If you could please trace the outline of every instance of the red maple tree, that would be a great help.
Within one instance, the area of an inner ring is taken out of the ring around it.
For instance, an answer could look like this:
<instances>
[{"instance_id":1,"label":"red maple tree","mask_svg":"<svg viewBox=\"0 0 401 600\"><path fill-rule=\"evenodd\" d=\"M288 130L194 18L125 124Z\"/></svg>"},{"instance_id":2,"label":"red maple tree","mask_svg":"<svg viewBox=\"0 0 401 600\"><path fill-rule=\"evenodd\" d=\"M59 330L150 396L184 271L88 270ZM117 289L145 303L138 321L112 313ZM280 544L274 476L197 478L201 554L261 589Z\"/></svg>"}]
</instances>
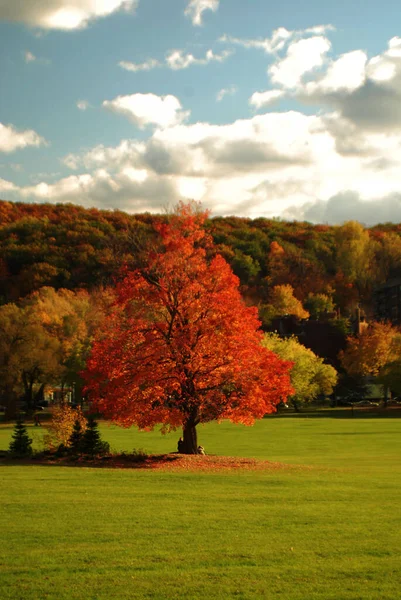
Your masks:
<instances>
[{"instance_id":1,"label":"red maple tree","mask_svg":"<svg viewBox=\"0 0 401 600\"><path fill-rule=\"evenodd\" d=\"M85 374L88 390L96 408L108 418L123 426L137 425L140 429L150 429L160 423L164 431L181 426L183 430L183 453L193 454L198 452L196 425L214 420L229 419L234 422L252 424L255 419L274 411L277 404L292 392L289 374L291 363L282 360L261 345L262 334L256 308L245 306L239 292L239 281L223 258L213 254L211 240L202 226L208 214L198 212L190 205L181 205L166 223L157 224L160 246L147 254L144 268L128 272L116 290L116 300L106 325L94 343Z\"/></svg>"}]
</instances>

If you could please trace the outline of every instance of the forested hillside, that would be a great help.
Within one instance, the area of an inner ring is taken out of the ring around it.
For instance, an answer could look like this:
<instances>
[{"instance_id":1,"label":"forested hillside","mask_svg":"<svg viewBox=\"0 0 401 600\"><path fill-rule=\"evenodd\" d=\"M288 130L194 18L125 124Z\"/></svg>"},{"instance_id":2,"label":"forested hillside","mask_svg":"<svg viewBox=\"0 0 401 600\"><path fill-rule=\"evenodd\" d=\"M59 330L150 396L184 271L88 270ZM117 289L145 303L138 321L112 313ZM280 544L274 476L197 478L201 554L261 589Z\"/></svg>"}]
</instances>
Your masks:
<instances>
[{"instance_id":1,"label":"forested hillside","mask_svg":"<svg viewBox=\"0 0 401 600\"><path fill-rule=\"evenodd\" d=\"M205 264L212 264L218 253L226 259L240 280L240 292L248 305L257 305L264 332L276 332L288 344L266 334L265 345L294 363L292 403L309 401L321 394L330 395L339 375L340 394L347 396L349 389L362 388L365 376L373 377L393 390L401 389L398 376L401 359L401 339L398 329L373 321L373 290L388 279L401 275L401 239L398 225L386 225L368 229L354 221L340 226L316 225L259 218L254 220L233 217L205 219L203 214L200 232L209 242L205 245ZM95 338L104 328L115 305L116 283L123 281L128 273L148 273L147 280L152 281L152 256L164 256L163 234L177 216L144 214L138 215L84 208L72 205L0 203L0 399L9 416L15 412L20 397L29 410L33 410L50 386L70 391L75 398L81 398L83 372ZM183 236L175 249L175 269L183 252ZM373 326L364 330L359 321L363 310ZM188 205L189 214L199 215L197 205ZM205 237L203 227L212 235ZM148 312L148 302L141 306Z\"/></svg>"},{"instance_id":2,"label":"forested hillside","mask_svg":"<svg viewBox=\"0 0 401 600\"><path fill-rule=\"evenodd\" d=\"M207 227L212 235L218 251L224 256L240 279L242 292L247 301L262 308L269 304L269 296L276 285L292 285L294 296L304 304L313 296L325 294L330 300L331 306L345 316L352 314L358 302L369 316L372 312L372 290L390 278L401 276L401 244L400 225L386 224L367 229L355 221L340 226L314 225L304 222L290 222L260 218L254 220L236 217L217 217L208 219ZM138 246L151 242L154 222L168 216L144 214L131 215L118 211L105 211L72 205L13 203L0 201L0 289L1 303L15 301L44 286L72 289L90 289L111 284L123 264L136 265Z\"/></svg>"}]
</instances>

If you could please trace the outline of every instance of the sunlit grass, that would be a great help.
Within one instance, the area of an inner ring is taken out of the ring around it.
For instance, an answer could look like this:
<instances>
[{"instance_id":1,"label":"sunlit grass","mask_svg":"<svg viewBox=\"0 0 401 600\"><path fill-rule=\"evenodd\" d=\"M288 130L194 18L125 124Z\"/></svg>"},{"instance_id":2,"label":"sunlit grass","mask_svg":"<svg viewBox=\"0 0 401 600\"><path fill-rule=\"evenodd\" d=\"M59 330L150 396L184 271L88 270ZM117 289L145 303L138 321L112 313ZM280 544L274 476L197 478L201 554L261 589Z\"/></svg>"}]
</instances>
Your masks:
<instances>
[{"instance_id":1,"label":"sunlit grass","mask_svg":"<svg viewBox=\"0 0 401 600\"><path fill-rule=\"evenodd\" d=\"M283 598L287 600L393 600L400 597L399 572L401 541L401 464L400 455L401 419L345 419L292 417L264 419L251 428L212 424L200 428L199 439L209 453L252 457L287 463L287 468L262 471L217 471L212 473L49 466L2 466L0 496L2 509L0 597L6 600L146 598L162 599L253 598ZM144 449L155 454L174 451L179 434L141 433L102 424L102 434L116 450ZM12 428L0 426L0 448L6 449ZM29 427L40 446L40 428Z\"/></svg>"}]
</instances>

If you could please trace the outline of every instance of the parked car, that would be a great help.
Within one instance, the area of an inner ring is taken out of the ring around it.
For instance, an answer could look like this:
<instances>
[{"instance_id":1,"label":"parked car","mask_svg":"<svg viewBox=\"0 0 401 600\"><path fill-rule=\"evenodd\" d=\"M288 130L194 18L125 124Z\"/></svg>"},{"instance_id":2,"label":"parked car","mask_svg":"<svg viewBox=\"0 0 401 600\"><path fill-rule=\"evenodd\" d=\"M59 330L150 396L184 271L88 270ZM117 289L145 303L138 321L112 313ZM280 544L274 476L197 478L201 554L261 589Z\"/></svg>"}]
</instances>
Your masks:
<instances>
[{"instance_id":1,"label":"parked car","mask_svg":"<svg viewBox=\"0 0 401 600\"><path fill-rule=\"evenodd\" d=\"M379 406L379 404L378 402L374 402L367 400L363 400L353 403L354 406L368 407L371 406Z\"/></svg>"}]
</instances>

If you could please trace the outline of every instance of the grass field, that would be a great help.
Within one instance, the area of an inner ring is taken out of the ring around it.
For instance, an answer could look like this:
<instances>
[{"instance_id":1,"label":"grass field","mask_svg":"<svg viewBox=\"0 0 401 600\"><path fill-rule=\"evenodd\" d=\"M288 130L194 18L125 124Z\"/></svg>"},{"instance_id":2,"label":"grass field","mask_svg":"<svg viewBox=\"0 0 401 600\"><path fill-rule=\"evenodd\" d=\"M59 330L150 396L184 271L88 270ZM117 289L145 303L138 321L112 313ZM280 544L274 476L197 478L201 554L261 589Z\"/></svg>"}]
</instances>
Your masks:
<instances>
[{"instance_id":1,"label":"grass field","mask_svg":"<svg viewBox=\"0 0 401 600\"><path fill-rule=\"evenodd\" d=\"M324 416L290 416L263 419L250 428L223 423L200 427L199 440L211 454L251 457L284 463L269 470L245 470L202 472L78 467L1 465L0 599L5 600L80 599L232 599L277 598L288 600L396 600L401 598L401 419L360 414L361 418L349 418L349 413L326 412ZM117 451L142 448L154 454L175 451L178 433L167 436L101 425L103 435ZM0 425L0 450L8 447L12 428ZM40 447L40 427L28 429Z\"/></svg>"}]
</instances>

